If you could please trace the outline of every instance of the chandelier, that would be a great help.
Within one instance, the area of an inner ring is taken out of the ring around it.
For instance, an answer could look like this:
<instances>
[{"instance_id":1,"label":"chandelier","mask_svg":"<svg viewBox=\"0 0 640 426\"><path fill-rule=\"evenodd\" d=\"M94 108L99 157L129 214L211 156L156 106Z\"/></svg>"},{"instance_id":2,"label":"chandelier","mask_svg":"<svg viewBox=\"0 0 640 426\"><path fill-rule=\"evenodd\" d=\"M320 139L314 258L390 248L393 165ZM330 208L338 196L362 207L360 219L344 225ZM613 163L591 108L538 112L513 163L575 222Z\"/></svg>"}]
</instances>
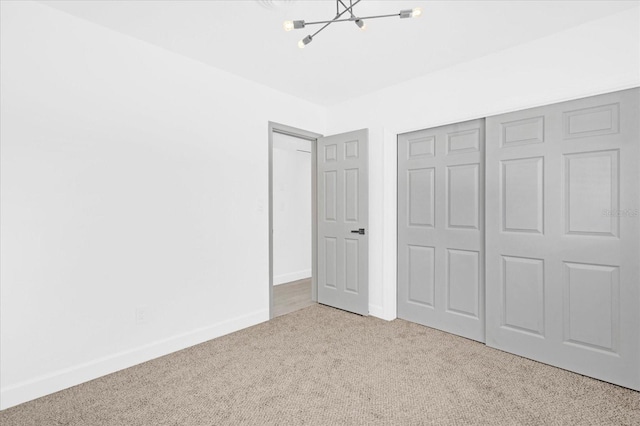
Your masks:
<instances>
[{"instance_id":1,"label":"chandelier","mask_svg":"<svg viewBox=\"0 0 640 426\"><path fill-rule=\"evenodd\" d=\"M355 14L353 9L361 0L348 0L349 5L345 4L346 0L336 0L336 14L334 18L330 20L309 22L303 20L285 21L283 27L285 31L290 31L294 29L301 29L311 25L320 25L325 24L321 28L314 33L307 36L298 42L298 47L303 48L313 40L315 36L331 24L337 22L353 22L362 30L366 30L366 20L391 17L398 17L402 19L409 18L418 17L422 15L422 8L418 8L402 10L398 13L381 15L360 17ZM342 18L346 13L350 15L346 18Z\"/></svg>"}]
</instances>

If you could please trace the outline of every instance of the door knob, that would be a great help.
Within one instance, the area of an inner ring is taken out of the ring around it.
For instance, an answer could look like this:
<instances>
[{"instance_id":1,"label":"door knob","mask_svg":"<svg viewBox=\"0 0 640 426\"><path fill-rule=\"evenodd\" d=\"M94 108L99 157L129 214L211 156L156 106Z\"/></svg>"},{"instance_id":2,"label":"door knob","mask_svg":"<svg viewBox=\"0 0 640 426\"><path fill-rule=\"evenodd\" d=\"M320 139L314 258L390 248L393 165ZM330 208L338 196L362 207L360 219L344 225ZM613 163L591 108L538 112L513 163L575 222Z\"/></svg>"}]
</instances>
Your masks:
<instances>
[{"instance_id":1,"label":"door knob","mask_svg":"<svg viewBox=\"0 0 640 426\"><path fill-rule=\"evenodd\" d=\"M358 234L363 235L365 234L365 230L364 228L360 228L357 230L351 230L351 233L355 233Z\"/></svg>"}]
</instances>

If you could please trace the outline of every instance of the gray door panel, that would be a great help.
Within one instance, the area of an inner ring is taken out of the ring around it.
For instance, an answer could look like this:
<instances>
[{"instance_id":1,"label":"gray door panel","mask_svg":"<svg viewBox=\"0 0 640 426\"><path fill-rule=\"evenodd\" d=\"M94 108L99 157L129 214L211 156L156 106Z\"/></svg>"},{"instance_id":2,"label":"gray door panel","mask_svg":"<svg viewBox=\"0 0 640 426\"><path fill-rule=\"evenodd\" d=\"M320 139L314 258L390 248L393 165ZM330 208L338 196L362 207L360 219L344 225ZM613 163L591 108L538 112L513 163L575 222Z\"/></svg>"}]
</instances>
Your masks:
<instances>
[{"instance_id":1,"label":"gray door panel","mask_svg":"<svg viewBox=\"0 0 640 426\"><path fill-rule=\"evenodd\" d=\"M368 315L368 241L369 237L368 220L368 129L319 138L317 148L318 240L318 302L362 315Z\"/></svg>"},{"instance_id":2,"label":"gray door panel","mask_svg":"<svg viewBox=\"0 0 640 426\"><path fill-rule=\"evenodd\" d=\"M487 118L487 219L486 223L487 275L487 345L603 380L640 390L640 217L640 168L639 89L631 89Z\"/></svg>"},{"instance_id":3,"label":"gray door panel","mask_svg":"<svg viewBox=\"0 0 640 426\"><path fill-rule=\"evenodd\" d=\"M484 342L484 250L483 243L484 221L484 172L483 163L484 141L484 120L466 122L398 135L398 317L476 340Z\"/></svg>"}]
</instances>

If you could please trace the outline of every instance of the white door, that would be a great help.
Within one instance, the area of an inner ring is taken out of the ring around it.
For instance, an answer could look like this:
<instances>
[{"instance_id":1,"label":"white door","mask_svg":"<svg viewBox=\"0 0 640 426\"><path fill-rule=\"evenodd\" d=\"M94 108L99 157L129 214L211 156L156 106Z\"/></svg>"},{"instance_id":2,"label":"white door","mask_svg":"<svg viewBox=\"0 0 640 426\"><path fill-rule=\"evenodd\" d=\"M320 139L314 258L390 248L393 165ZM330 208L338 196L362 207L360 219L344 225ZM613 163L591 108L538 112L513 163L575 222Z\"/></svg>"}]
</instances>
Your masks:
<instances>
[{"instance_id":1,"label":"white door","mask_svg":"<svg viewBox=\"0 0 640 426\"><path fill-rule=\"evenodd\" d=\"M319 138L317 144L318 250L318 302L362 315L368 315L368 129Z\"/></svg>"},{"instance_id":2,"label":"white door","mask_svg":"<svg viewBox=\"0 0 640 426\"><path fill-rule=\"evenodd\" d=\"M483 187L484 119L398 135L398 317L476 340L484 341L484 198Z\"/></svg>"},{"instance_id":3,"label":"white door","mask_svg":"<svg viewBox=\"0 0 640 426\"><path fill-rule=\"evenodd\" d=\"M486 201L487 345L629 388L640 389L640 249L640 183L639 89L633 89L487 118Z\"/></svg>"}]
</instances>

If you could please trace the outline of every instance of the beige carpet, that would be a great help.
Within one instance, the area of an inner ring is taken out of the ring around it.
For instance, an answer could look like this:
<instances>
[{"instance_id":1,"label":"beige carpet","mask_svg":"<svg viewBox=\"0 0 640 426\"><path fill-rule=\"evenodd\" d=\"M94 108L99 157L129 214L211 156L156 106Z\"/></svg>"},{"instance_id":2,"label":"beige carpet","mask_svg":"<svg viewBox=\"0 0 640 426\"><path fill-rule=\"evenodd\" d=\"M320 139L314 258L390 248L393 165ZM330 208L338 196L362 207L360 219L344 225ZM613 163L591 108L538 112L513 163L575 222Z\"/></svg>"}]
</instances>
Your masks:
<instances>
[{"instance_id":1,"label":"beige carpet","mask_svg":"<svg viewBox=\"0 0 640 426\"><path fill-rule=\"evenodd\" d=\"M364 425L479 424L537 425L546 424L640 424L640 393L615 386L495 350L475 342L400 320L391 322L361 317L319 305L315 305L268 322L1 412L0 425L181 425L266 424L321 425L360 424Z\"/></svg>"}]
</instances>

